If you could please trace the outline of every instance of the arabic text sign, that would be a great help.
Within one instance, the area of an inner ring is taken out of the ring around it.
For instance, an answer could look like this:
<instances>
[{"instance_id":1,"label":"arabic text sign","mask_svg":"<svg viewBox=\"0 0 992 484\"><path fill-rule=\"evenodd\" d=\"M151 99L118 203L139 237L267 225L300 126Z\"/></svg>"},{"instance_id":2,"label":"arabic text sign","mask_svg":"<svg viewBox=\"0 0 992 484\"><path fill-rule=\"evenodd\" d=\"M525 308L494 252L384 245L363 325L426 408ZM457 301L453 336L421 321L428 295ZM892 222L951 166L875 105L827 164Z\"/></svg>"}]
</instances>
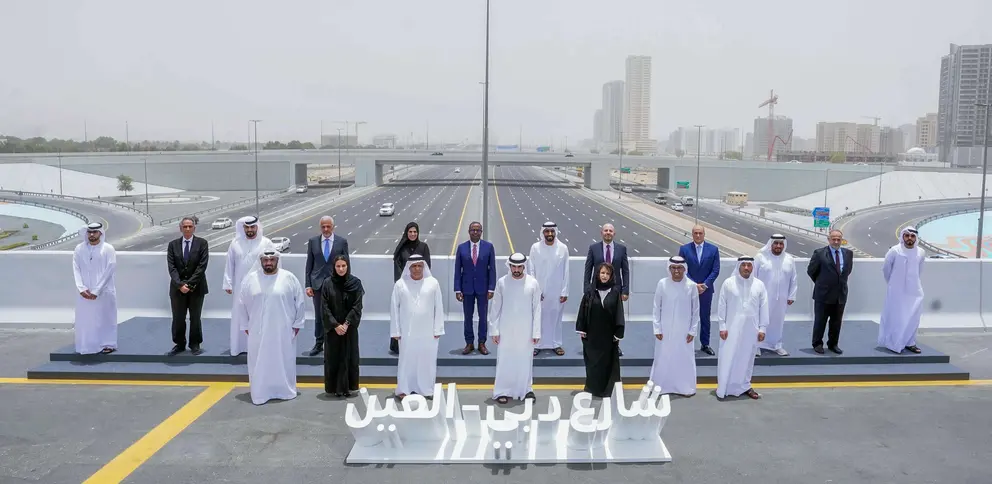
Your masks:
<instances>
[{"instance_id":1,"label":"arabic text sign","mask_svg":"<svg viewBox=\"0 0 992 484\"><path fill-rule=\"evenodd\" d=\"M826 228L830 226L830 211L829 207L817 207L812 210L812 214L814 222L814 228Z\"/></svg>"}]
</instances>

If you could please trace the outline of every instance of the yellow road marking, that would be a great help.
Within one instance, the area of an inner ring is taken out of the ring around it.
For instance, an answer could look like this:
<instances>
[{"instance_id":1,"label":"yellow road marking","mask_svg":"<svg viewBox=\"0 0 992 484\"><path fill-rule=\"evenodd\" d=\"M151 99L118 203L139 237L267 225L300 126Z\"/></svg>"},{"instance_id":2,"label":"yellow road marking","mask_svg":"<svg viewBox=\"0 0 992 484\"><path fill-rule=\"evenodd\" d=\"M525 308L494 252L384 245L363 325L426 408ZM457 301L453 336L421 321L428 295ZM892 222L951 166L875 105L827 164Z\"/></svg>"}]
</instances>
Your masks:
<instances>
[{"instance_id":1,"label":"yellow road marking","mask_svg":"<svg viewBox=\"0 0 992 484\"><path fill-rule=\"evenodd\" d=\"M780 389L797 388L836 388L859 387L908 387L931 386L981 386L992 385L992 379L978 380L932 380L910 381L865 381L843 382L794 382L772 383L754 383L755 388L776 388ZM229 385L235 387L249 387L247 382L176 381L112 380L69 380L10 378L0 378L0 384L82 385L152 386L205 387L220 385ZM544 390L581 390L584 386L576 384L536 384L533 388ZM492 390L492 384L462 384L457 387L468 390ZM394 389L396 384L375 383L360 385L371 390L379 390ZM298 383L298 388L323 388L323 383ZM701 389L714 389L716 384L700 384L696 386ZM640 389L642 384L625 384L624 389Z\"/></svg>"},{"instance_id":2,"label":"yellow road marking","mask_svg":"<svg viewBox=\"0 0 992 484\"><path fill-rule=\"evenodd\" d=\"M508 229L505 219L499 196L498 191L496 187L495 178L492 181L492 186L494 190L498 210L504 229L508 242L510 249L510 254L516 253Z\"/></svg>"},{"instance_id":3,"label":"yellow road marking","mask_svg":"<svg viewBox=\"0 0 992 484\"><path fill-rule=\"evenodd\" d=\"M469 201L471 196L472 190L475 186L470 185L459 219L455 234L453 240L450 256L455 256L456 251L458 243L458 234L460 234L462 225Z\"/></svg>"},{"instance_id":4,"label":"yellow road marking","mask_svg":"<svg viewBox=\"0 0 992 484\"><path fill-rule=\"evenodd\" d=\"M211 385L185 405L161 423L87 479L83 484L102 484L119 483L126 478L170 441L228 394L234 386L229 383Z\"/></svg>"}]
</instances>

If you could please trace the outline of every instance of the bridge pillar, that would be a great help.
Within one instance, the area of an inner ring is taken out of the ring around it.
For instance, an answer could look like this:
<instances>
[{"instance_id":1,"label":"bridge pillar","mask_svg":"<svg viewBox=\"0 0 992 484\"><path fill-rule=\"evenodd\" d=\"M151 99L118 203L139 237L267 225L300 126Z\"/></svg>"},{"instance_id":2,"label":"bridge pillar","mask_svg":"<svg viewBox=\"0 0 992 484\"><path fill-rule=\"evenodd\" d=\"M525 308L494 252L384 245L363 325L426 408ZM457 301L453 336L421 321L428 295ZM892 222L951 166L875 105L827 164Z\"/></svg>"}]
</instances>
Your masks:
<instances>
[{"instance_id":1,"label":"bridge pillar","mask_svg":"<svg viewBox=\"0 0 992 484\"><path fill-rule=\"evenodd\" d=\"M375 160L371 158L363 158L356 158L355 165L355 181L354 185L357 187L372 186L379 186L383 184L383 169L381 165L377 164Z\"/></svg>"},{"instance_id":2,"label":"bridge pillar","mask_svg":"<svg viewBox=\"0 0 992 484\"><path fill-rule=\"evenodd\" d=\"M584 170L584 187L594 190L610 190L610 165L606 163L591 163L589 167Z\"/></svg>"}]
</instances>

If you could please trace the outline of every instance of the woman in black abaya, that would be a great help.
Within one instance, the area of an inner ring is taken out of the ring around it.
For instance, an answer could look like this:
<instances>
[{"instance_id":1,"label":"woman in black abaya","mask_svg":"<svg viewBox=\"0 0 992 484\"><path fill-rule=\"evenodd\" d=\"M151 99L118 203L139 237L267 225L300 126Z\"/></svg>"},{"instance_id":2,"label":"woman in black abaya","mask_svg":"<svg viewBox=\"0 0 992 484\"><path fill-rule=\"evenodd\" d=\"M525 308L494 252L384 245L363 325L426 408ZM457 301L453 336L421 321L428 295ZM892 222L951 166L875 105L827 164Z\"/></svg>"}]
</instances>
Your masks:
<instances>
[{"instance_id":1,"label":"woman in black abaya","mask_svg":"<svg viewBox=\"0 0 992 484\"><path fill-rule=\"evenodd\" d=\"M324 371L324 385L326 393L341 397L349 397L359 389L359 340L358 329L362 316L364 291L361 280L351 274L350 263L344 255L334 257L332 274L323 284L321 290L323 326L325 332Z\"/></svg>"},{"instance_id":2,"label":"woman in black abaya","mask_svg":"<svg viewBox=\"0 0 992 484\"><path fill-rule=\"evenodd\" d=\"M393 257L394 267L394 282L399 280L411 255L418 254L422 256L426 262L427 266L431 267L430 251L427 243L420 241L419 236L420 226L415 222L411 222L406 225L404 233L394 251ZM390 353L399 354L399 344L396 339L390 338Z\"/></svg>"},{"instance_id":3,"label":"woman in black abaya","mask_svg":"<svg viewBox=\"0 0 992 484\"><path fill-rule=\"evenodd\" d=\"M586 376L584 391L601 398L610 397L615 383L620 381L620 362L618 342L624 337L625 316L619 287L612 282L613 265L603 262L596 269L596 284L585 293L580 303L576 327L582 341Z\"/></svg>"}]
</instances>

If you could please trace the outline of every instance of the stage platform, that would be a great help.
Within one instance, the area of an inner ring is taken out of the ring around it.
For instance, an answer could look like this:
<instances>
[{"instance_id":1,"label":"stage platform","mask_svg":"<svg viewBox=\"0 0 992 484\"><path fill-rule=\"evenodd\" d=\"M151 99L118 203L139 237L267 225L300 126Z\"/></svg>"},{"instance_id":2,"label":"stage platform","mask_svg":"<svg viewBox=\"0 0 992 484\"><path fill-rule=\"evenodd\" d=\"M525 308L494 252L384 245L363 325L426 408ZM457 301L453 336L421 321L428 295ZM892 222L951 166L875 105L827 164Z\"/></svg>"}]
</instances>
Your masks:
<instances>
[{"instance_id":1,"label":"stage platform","mask_svg":"<svg viewBox=\"0 0 992 484\"><path fill-rule=\"evenodd\" d=\"M77 355L71 345L51 353L50 362L28 371L27 378L48 379L111 379L207 381L247 381L246 355L229 356L229 320L204 319L204 354L195 356L187 351L175 356L166 355L172 347L170 319L137 317L119 324L119 351L108 355ZM786 323L784 347L792 354L786 358L766 351L756 361L753 382L918 380L960 380L969 378L969 373L951 364L949 356L921 344L922 354L905 353L897 355L876 346L877 324L870 321L844 321L840 345L845 354L815 354L810 346L811 322L790 322ZM498 346L489 341L490 356L460 354L465 344L461 322L447 322L445 335L440 339L438 359L438 380L444 382L471 383L492 383ZM388 352L388 321L366 321L359 326L362 381L368 383L391 383L395 381L397 357ZM579 337L566 325L564 336L565 356L558 356L547 349L534 359L534 383L563 384L582 383L585 374ZM650 323L630 323L622 343L622 377L627 383L646 382L652 365L655 338ZM299 333L297 344L298 379L302 382L322 382L324 358L303 356L314 344L312 320ZM715 383L717 358L697 352L697 376L700 383ZM711 344L719 352L719 339L714 325Z\"/></svg>"}]
</instances>

